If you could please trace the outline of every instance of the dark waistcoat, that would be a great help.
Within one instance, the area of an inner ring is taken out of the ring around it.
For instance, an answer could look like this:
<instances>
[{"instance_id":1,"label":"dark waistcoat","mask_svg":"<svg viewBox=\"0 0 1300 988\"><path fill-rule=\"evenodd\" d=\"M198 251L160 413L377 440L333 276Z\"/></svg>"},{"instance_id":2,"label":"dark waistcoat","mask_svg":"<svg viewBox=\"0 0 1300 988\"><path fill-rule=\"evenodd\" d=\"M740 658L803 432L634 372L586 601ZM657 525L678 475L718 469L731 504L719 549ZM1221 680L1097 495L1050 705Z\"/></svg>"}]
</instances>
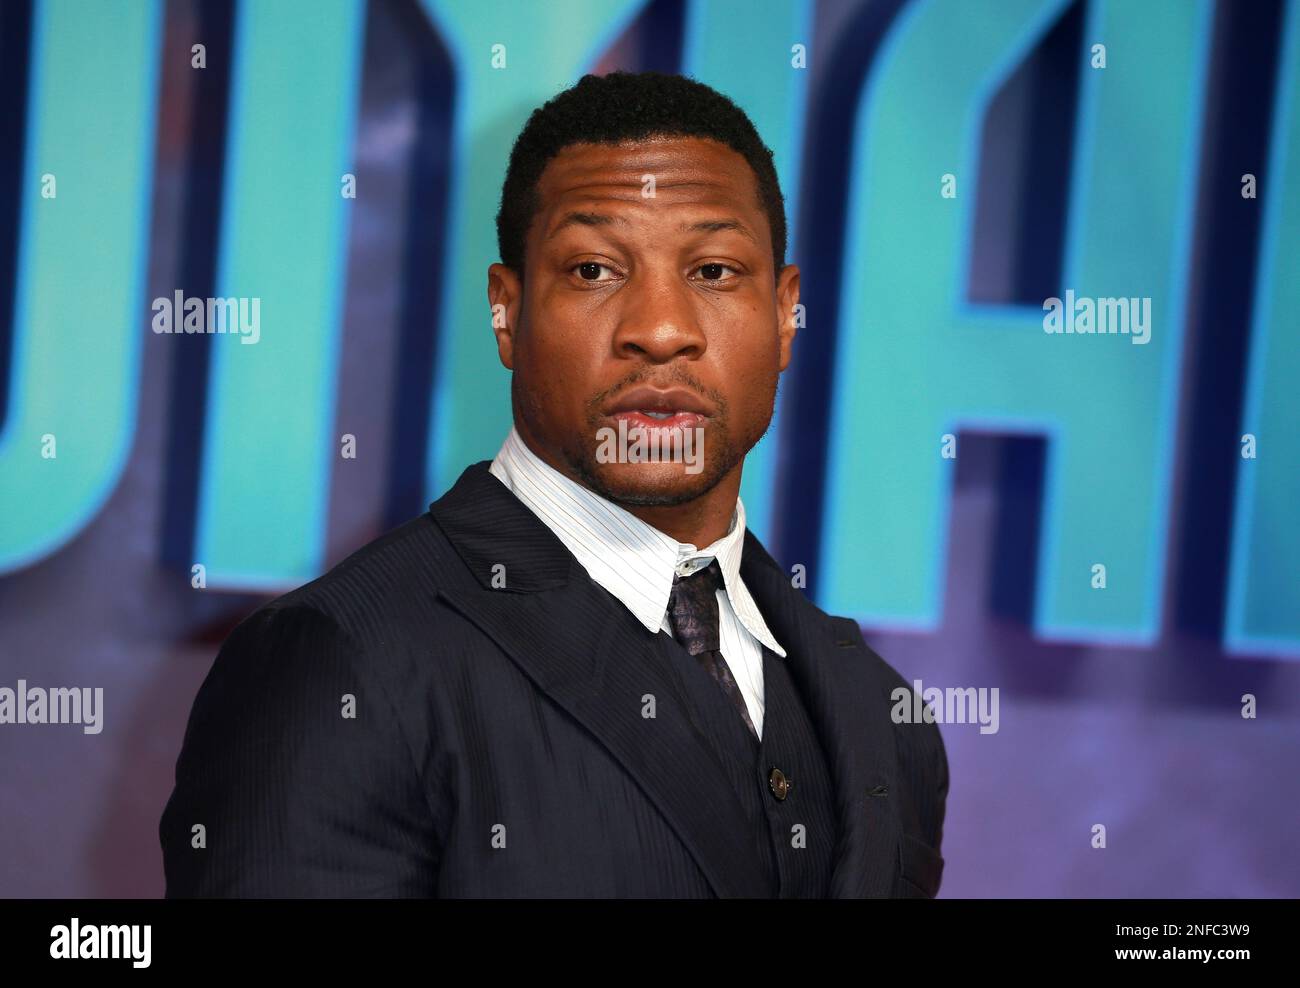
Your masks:
<instances>
[{"instance_id":1,"label":"dark waistcoat","mask_svg":"<svg viewBox=\"0 0 1300 988\"><path fill-rule=\"evenodd\" d=\"M831 778L816 733L782 658L763 646L764 712L761 741L755 739L724 692L699 662L665 632L657 635L657 654L669 668L692 718L709 743L709 752L721 762L747 814L747 832L735 834L736 841L748 841L760 850L759 859L766 863L764 880L771 898L815 898L827 895L837 834Z\"/></svg>"}]
</instances>

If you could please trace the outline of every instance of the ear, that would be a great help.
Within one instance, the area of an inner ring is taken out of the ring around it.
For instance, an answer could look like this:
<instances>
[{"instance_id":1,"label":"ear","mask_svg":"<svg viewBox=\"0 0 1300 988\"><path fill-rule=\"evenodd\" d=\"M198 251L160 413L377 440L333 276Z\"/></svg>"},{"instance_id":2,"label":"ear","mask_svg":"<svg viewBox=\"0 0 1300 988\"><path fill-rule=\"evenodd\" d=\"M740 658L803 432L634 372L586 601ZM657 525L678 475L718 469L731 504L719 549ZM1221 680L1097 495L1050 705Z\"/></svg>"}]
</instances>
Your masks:
<instances>
[{"instance_id":1,"label":"ear","mask_svg":"<svg viewBox=\"0 0 1300 988\"><path fill-rule=\"evenodd\" d=\"M497 342L499 358L504 367L513 371L514 332L518 325L522 302L522 282L514 270L501 263L492 263L488 270L488 293L491 310L492 330Z\"/></svg>"},{"instance_id":2,"label":"ear","mask_svg":"<svg viewBox=\"0 0 1300 988\"><path fill-rule=\"evenodd\" d=\"M785 265L778 279L776 291L779 322L778 329L780 354L779 369L784 372L790 361L792 354L792 345L800 321L797 317L796 308L799 302L799 292L800 272L796 265Z\"/></svg>"}]
</instances>

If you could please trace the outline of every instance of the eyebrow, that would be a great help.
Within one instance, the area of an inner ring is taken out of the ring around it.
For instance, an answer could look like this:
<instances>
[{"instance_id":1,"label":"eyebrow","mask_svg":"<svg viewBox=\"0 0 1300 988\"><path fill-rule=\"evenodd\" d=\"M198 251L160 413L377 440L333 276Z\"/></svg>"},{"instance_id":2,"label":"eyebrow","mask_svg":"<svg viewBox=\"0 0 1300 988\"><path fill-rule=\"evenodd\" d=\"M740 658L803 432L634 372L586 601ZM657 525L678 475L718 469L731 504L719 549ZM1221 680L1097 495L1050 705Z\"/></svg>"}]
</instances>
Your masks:
<instances>
[{"instance_id":1,"label":"eyebrow","mask_svg":"<svg viewBox=\"0 0 1300 988\"><path fill-rule=\"evenodd\" d=\"M603 226L615 224L628 225L628 220L622 217L616 217L605 214L573 211L566 214L554 227L546 239L550 240L566 227L574 225L591 226ZM730 218L704 220L693 223L684 223L678 228L682 232L717 232L727 230L735 231L755 243L757 239L739 219Z\"/></svg>"},{"instance_id":2,"label":"eyebrow","mask_svg":"<svg viewBox=\"0 0 1300 988\"><path fill-rule=\"evenodd\" d=\"M757 239L743 223L733 217L724 219L700 221L693 224L684 224L679 228L683 232L716 232L726 230L731 230L738 233L757 244Z\"/></svg>"},{"instance_id":3,"label":"eyebrow","mask_svg":"<svg viewBox=\"0 0 1300 988\"><path fill-rule=\"evenodd\" d=\"M627 222L624 218L617 218L604 214L572 211L568 213L561 219L547 236L547 241L553 238L562 230L569 226L575 225L592 226L609 225L617 222L626 226Z\"/></svg>"}]
</instances>

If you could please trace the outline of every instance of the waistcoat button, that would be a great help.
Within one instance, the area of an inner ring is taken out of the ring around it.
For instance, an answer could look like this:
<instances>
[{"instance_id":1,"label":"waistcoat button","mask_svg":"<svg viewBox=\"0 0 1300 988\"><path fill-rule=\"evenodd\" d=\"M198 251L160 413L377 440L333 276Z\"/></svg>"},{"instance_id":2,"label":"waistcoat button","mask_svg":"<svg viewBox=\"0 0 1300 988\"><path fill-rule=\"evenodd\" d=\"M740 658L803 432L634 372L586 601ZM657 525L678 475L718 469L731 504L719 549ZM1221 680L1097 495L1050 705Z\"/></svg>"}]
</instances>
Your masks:
<instances>
[{"instance_id":1,"label":"waistcoat button","mask_svg":"<svg viewBox=\"0 0 1300 988\"><path fill-rule=\"evenodd\" d=\"M792 785L791 780L787 778L781 770L777 768L772 768L769 778L769 787L775 797L779 800L783 800L787 797Z\"/></svg>"}]
</instances>

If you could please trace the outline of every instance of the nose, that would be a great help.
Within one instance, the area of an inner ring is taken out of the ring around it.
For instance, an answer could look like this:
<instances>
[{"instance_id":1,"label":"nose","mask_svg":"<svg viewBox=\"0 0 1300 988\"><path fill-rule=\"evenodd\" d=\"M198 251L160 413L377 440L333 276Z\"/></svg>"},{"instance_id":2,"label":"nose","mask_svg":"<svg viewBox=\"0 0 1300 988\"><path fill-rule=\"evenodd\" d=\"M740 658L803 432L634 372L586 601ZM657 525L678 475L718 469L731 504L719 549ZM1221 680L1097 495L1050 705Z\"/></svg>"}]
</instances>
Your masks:
<instances>
[{"instance_id":1,"label":"nose","mask_svg":"<svg viewBox=\"0 0 1300 988\"><path fill-rule=\"evenodd\" d=\"M620 357L641 358L657 363L666 363L678 357L697 359L704 353L707 344L694 308L690 286L678 272L642 270L622 292L624 306L613 341L615 352Z\"/></svg>"}]
</instances>

